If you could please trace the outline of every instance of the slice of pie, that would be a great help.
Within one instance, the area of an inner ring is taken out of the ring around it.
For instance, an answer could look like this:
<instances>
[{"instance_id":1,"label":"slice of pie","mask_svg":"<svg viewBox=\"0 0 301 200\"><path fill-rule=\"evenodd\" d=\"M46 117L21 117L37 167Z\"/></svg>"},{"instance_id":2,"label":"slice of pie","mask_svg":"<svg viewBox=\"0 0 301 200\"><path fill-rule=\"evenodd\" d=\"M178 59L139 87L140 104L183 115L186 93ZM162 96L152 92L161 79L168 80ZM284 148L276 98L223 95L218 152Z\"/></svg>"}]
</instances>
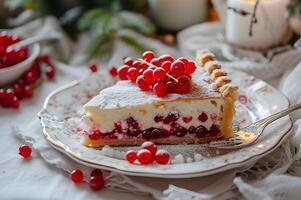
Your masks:
<instances>
[{"instance_id":1,"label":"slice of pie","mask_svg":"<svg viewBox=\"0 0 301 200\"><path fill-rule=\"evenodd\" d=\"M232 136L232 122L234 114L234 103L236 99L236 92L238 88L230 84L231 81L226 72L221 69L221 65L217 62L213 54L205 50L197 51L196 62L200 67L192 75L192 81L191 92L184 94L173 93L163 98L158 97L154 93L141 91L137 86L129 81L119 81L116 85L107 88L103 90L86 104L84 106L85 114L94 124L85 140L84 145L92 147L100 147L106 145L114 146L135 145L140 145L146 140L150 140L157 144L179 144L200 143L218 139L223 137L227 138Z\"/></svg>"}]
</instances>

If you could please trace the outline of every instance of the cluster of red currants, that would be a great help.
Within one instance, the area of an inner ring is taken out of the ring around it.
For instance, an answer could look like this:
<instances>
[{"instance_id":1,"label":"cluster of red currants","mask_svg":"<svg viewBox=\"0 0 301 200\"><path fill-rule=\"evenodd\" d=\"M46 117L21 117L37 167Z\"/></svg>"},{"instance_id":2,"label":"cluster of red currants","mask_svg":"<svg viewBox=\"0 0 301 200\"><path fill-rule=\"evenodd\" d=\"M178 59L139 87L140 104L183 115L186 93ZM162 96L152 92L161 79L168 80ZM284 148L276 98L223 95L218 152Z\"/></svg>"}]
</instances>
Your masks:
<instances>
[{"instance_id":1,"label":"cluster of red currants","mask_svg":"<svg viewBox=\"0 0 301 200\"><path fill-rule=\"evenodd\" d=\"M143 53L142 58L135 60L129 57L124 59L124 65L118 69L118 75L121 80L129 80L136 84L143 91L152 91L159 97L165 97L169 93L178 93L182 94L190 92L191 87L191 74L195 72L196 67L195 63L183 57L176 59L169 55L163 55L157 58L156 58L154 53L151 51L147 51Z\"/></svg>"},{"instance_id":2,"label":"cluster of red currants","mask_svg":"<svg viewBox=\"0 0 301 200\"><path fill-rule=\"evenodd\" d=\"M40 56L34 63L32 67L11 87L6 89L0 88L0 106L4 107L5 108L15 108L15 109L19 108L20 104L20 100L28 98L31 98L33 95L33 88L41 78L42 71L44 72L48 79L53 79L55 75L55 71L54 66L47 55L43 55L45 56ZM46 64L45 68L42 68L42 63Z\"/></svg>"},{"instance_id":3,"label":"cluster of red currants","mask_svg":"<svg viewBox=\"0 0 301 200\"><path fill-rule=\"evenodd\" d=\"M14 65L25 60L28 56L28 49L29 48L25 47L18 49L12 49L6 48L9 46L22 40L19 36L3 31L4 32L0 32L0 69L3 68L9 67Z\"/></svg>"},{"instance_id":4,"label":"cluster of red currants","mask_svg":"<svg viewBox=\"0 0 301 200\"><path fill-rule=\"evenodd\" d=\"M104 188L105 184L103 176L102 171L97 169L95 169L91 171L90 175L90 179L89 184L91 189L95 190L99 190L103 188ZM73 182L77 184L83 182L84 180L84 176L83 172L79 169L75 169L70 173L70 177Z\"/></svg>"},{"instance_id":5,"label":"cluster of red currants","mask_svg":"<svg viewBox=\"0 0 301 200\"><path fill-rule=\"evenodd\" d=\"M143 148L137 151L131 150L127 151L126 155L126 159L128 162L133 164L136 160L142 165L145 165L153 163L154 161L158 164L160 164L164 165L169 163L171 157L169 153L165 150L161 149L162 150L157 150L157 146L152 142L150 141L146 141L140 146Z\"/></svg>"}]
</instances>

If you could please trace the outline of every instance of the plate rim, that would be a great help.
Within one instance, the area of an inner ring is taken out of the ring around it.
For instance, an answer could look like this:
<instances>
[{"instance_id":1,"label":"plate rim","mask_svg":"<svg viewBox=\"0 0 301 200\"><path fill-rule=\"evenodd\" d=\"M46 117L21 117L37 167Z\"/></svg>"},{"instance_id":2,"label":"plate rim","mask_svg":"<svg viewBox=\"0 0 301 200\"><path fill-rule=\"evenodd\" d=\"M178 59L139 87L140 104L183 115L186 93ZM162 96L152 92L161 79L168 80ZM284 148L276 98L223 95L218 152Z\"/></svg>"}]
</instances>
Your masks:
<instances>
[{"instance_id":1,"label":"plate rim","mask_svg":"<svg viewBox=\"0 0 301 200\"><path fill-rule=\"evenodd\" d=\"M86 78L81 79L72 81L56 89L49 94L46 98L43 105L42 109L37 113L43 128L42 132L44 136L50 145L55 149L61 152L66 155L73 160L81 164L88 166L119 173L131 176L149 177L162 178L184 178L201 177L215 174L219 173L233 169L238 168L242 165L246 165L249 163L254 162L275 150L278 146L279 147L290 134L293 126L293 123L289 114L287 117L290 125L279 139L276 144L266 150L265 151L237 162L228 163L224 165L211 169L198 172L187 173L179 174L169 174L146 172L134 172L126 170L119 169L115 167L107 166L94 162L91 159L83 158L75 153L68 147L64 144L59 141L55 140L52 136L48 134L46 130L46 126L42 119L42 114L47 111L47 107L48 103L52 96L56 95L77 85ZM257 79L265 83L270 87L277 91L286 101L286 106L289 107L291 103L287 97L280 91L264 81L260 79ZM230 70L233 71L238 71L239 73L243 73L248 76L252 76L245 72L238 70ZM97 74L101 74L105 71L103 70Z\"/></svg>"}]
</instances>

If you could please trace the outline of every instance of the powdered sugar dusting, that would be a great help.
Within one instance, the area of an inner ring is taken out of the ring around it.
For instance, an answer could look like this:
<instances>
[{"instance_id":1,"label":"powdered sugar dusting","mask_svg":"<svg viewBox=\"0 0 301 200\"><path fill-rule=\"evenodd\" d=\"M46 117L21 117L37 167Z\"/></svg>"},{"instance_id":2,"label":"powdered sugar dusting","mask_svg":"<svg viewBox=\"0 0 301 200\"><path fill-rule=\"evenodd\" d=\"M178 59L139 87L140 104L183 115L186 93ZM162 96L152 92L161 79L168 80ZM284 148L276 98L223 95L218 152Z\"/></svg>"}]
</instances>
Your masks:
<instances>
[{"instance_id":1,"label":"powdered sugar dusting","mask_svg":"<svg viewBox=\"0 0 301 200\"><path fill-rule=\"evenodd\" d=\"M151 92L144 92L140 90L137 86L129 81L119 81L116 85L107 88L101 91L101 92L84 106L99 106L104 109L111 109L121 107L142 105L159 101L167 101L179 99L187 99L213 97L220 97L221 95L220 93L214 90L210 84L203 80L203 77L198 69L193 75L192 79L193 85L190 93L186 94L169 94L167 97L161 98L157 96Z\"/></svg>"}]
</instances>

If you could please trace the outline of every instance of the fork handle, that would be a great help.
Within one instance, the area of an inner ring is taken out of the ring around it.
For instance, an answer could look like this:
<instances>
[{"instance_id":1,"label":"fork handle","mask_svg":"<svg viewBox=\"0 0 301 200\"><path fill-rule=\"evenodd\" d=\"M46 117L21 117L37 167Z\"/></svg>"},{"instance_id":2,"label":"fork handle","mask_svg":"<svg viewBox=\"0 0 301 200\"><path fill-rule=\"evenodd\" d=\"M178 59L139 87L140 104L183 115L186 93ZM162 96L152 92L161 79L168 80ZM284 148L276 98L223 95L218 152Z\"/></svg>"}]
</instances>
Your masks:
<instances>
[{"instance_id":1,"label":"fork handle","mask_svg":"<svg viewBox=\"0 0 301 200\"><path fill-rule=\"evenodd\" d=\"M292 112L301 108L301 103L299 104L297 104L286 109L282 111L276 113L266 118L260 120L255 123L260 126L264 126L264 127L278 119L283 117L291 113Z\"/></svg>"}]
</instances>

